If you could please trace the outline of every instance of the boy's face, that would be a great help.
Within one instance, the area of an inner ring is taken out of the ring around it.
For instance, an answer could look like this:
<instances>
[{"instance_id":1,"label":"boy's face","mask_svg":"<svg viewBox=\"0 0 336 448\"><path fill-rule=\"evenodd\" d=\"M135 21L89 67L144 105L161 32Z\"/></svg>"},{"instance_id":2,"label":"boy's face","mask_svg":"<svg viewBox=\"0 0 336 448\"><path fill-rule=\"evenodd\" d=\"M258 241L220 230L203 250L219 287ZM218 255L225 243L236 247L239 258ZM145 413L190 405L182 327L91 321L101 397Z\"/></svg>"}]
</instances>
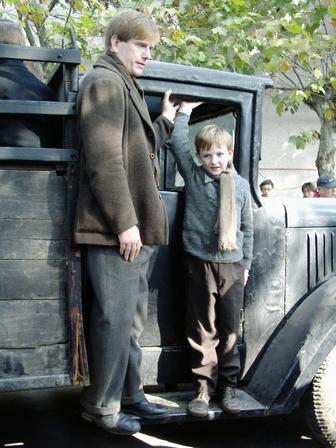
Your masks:
<instances>
[{"instance_id":1,"label":"boy's face","mask_svg":"<svg viewBox=\"0 0 336 448\"><path fill-rule=\"evenodd\" d=\"M271 185L267 184L260 187L260 188L262 195L262 197L270 197L272 194L273 187Z\"/></svg>"},{"instance_id":2,"label":"boy's face","mask_svg":"<svg viewBox=\"0 0 336 448\"><path fill-rule=\"evenodd\" d=\"M120 40L117 36L112 36L111 43L111 50L115 53L126 68L128 72L131 76L136 77L141 76L144 70L147 61L152 59L151 52L154 46L153 42L149 40L131 39L125 42Z\"/></svg>"},{"instance_id":3,"label":"boy's face","mask_svg":"<svg viewBox=\"0 0 336 448\"><path fill-rule=\"evenodd\" d=\"M303 188L303 197L306 198L313 198L314 196L314 192L307 188Z\"/></svg>"},{"instance_id":4,"label":"boy's face","mask_svg":"<svg viewBox=\"0 0 336 448\"><path fill-rule=\"evenodd\" d=\"M217 176L227 169L227 164L232 158L233 153L233 149L228 149L226 146L218 147L214 145L208 150L206 149L201 149L197 155L197 157L202 164L203 167L206 172L213 176Z\"/></svg>"}]
</instances>

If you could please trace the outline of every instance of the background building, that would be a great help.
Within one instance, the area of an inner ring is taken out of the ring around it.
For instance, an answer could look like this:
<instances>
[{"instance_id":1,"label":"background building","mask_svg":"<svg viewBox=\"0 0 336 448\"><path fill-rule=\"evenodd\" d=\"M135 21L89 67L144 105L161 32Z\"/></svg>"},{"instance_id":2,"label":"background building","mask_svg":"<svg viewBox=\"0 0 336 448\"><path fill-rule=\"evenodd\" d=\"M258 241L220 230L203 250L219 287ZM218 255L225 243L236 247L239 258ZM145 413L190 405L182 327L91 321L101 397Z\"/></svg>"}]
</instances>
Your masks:
<instances>
[{"instance_id":1,"label":"background building","mask_svg":"<svg viewBox=\"0 0 336 448\"><path fill-rule=\"evenodd\" d=\"M307 107L303 106L301 111L294 114L287 112L280 116L276 113L270 93L266 93L264 101L263 114L263 124L261 158L259 173L259 183L266 179L271 179L275 185L274 197L297 198L302 197L301 186L304 182L316 182L318 175L315 165L315 161L318 149L318 142L306 146L305 150L297 150L294 145L288 142L290 136L297 134L302 130L306 130L319 129L320 125L317 115Z\"/></svg>"}]
</instances>

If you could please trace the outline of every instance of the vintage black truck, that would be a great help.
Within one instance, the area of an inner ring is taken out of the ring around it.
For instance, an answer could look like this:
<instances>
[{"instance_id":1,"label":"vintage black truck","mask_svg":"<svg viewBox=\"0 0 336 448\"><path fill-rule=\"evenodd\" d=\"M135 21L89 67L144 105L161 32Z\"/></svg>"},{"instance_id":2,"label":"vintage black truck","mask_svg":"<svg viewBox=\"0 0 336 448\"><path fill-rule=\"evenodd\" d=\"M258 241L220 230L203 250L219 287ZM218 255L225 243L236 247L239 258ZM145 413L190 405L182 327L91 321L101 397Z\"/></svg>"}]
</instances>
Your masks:
<instances>
[{"instance_id":1,"label":"vintage black truck","mask_svg":"<svg viewBox=\"0 0 336 448\"><path fill-rule=\"evenodd\" d=\"M272 85L270 79L151 61L141 79L152 118L159 113L162 94L170 87L176 96L200 100L205 103L193 112L190 123L191 139L199 127L210 121L224 125L235 137L235 168L250 183L254 212L254 258L241 315L239 346L243 367L239 394L244 406L237 418L290 413L299 404L313 436L324 446L336 447L336 390L334 383L336 367L336 202L332 199L314 199L262 202L257 187L261 142L262 105L264 90ZM78 154L75 101L78 88L78 69L81 54L76 48L66 49L26 48L0 45L0 58L7 58L42 61L54 65L49 84L58 95L59 102L18 102L0 99L0 114L41 114L62 116L62 148L34 148L0 147L0 392L59 387L80 387L90 381L86 355L84 326L89 290L81 264L81 249L72 244L71 231L76 198L76 181L78 173ZM142 368L143 380L150 399L168 404L172 411L161 423L196 420L186 414L186 403L191 397L189 352L184 333L184 275L182 263L181 226L183 211L183 184L169 151L167 142L160 154L162 176L160 189L168 210L170 229L170 245L156 248L150 271L150 292L148 324L142 338L143 361ZM226 414L213 404L209 419L226 418Z\"/></svg>"}]
</instances>

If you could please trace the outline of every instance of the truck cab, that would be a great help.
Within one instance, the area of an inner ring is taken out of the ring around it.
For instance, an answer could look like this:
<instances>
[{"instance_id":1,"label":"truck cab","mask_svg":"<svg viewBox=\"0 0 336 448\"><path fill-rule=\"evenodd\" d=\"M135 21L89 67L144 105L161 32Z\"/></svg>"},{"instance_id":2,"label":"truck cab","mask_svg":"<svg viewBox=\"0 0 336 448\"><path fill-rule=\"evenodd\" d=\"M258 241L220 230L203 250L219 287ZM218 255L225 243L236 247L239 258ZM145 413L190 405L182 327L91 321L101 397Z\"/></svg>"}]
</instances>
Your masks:
<instances>
[{"instance_id":1,"label":"truck cab","mask_svg":"<svg viewBox=\"0 0 336 448\"><path fill-rule=\"evenodd\" d=\"M263 200L258 190L258 168L261 152L263 94L273 83L267 78L160 62L149 62L140 80L152 119L159 114L162 94L171 88L176 98L202 101L202 105L193 111L190 121L191 143L198 129L208 123L216 123L225 127L234 136L234 167L250 184L254 218L254 249L252 266L240 315L240 331L238 343L242 366L239 388L242 410L236 417L288 414L299 404L311 430L323 446L336 446L335 394L333 384L336 364L336 203L333 199ZM0 195L2 202L0 221L0 262L2 266L0 297L0 391L89 384L89 374L85 345L85 323L89 289L81 259L81 248L73 244L71 235L79 162L75 120L75 101L78 88L78 67L80 56L77 49L62 50L22 49L10 52L10 57L43 61L50 60L58 66L49 82L58 94L59 102L47 104L15 104L0 99L0 113L26 113L57 114L63 117L62 148L0 148ZM186 406L192 395L189 348L184 333L185 285L181 236L184 202L184 185L170 152L168 140L160 151L161 178L160 190L168 212L170 236L169 246L156 247L149 272L149 309L147 325L141 339L143 384L150 400L168 404L171 412L157 423L198 420L187 414ZM208 419L227 418L221 409L213 403ZM0 59L8 51L0 46Z\"/></svg>"}]
</instances>

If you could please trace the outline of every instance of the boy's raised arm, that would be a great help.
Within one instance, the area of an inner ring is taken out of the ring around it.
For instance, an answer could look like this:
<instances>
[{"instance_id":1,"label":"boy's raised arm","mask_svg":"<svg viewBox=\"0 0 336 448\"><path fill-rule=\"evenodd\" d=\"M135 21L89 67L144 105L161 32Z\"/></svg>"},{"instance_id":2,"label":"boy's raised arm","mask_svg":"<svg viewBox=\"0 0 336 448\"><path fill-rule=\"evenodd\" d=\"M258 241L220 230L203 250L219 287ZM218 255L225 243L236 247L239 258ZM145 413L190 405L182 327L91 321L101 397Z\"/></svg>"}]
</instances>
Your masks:
<instances>
[{"instance_id":1,"label":"boy's raised arm","mask_svg":"<svg viewBox=\"0 0 336 448\"><path fill-rule=\"evenodd\" d=\"M200 104L199 102L191 103L182 101L175 118L175 125L171 136L169 148L175 157L179 171L183 178L188 177L192 170L195 163L192 154L192 150L189 139L189 121L192 110Z\"/></svg>"}]
</instances>

